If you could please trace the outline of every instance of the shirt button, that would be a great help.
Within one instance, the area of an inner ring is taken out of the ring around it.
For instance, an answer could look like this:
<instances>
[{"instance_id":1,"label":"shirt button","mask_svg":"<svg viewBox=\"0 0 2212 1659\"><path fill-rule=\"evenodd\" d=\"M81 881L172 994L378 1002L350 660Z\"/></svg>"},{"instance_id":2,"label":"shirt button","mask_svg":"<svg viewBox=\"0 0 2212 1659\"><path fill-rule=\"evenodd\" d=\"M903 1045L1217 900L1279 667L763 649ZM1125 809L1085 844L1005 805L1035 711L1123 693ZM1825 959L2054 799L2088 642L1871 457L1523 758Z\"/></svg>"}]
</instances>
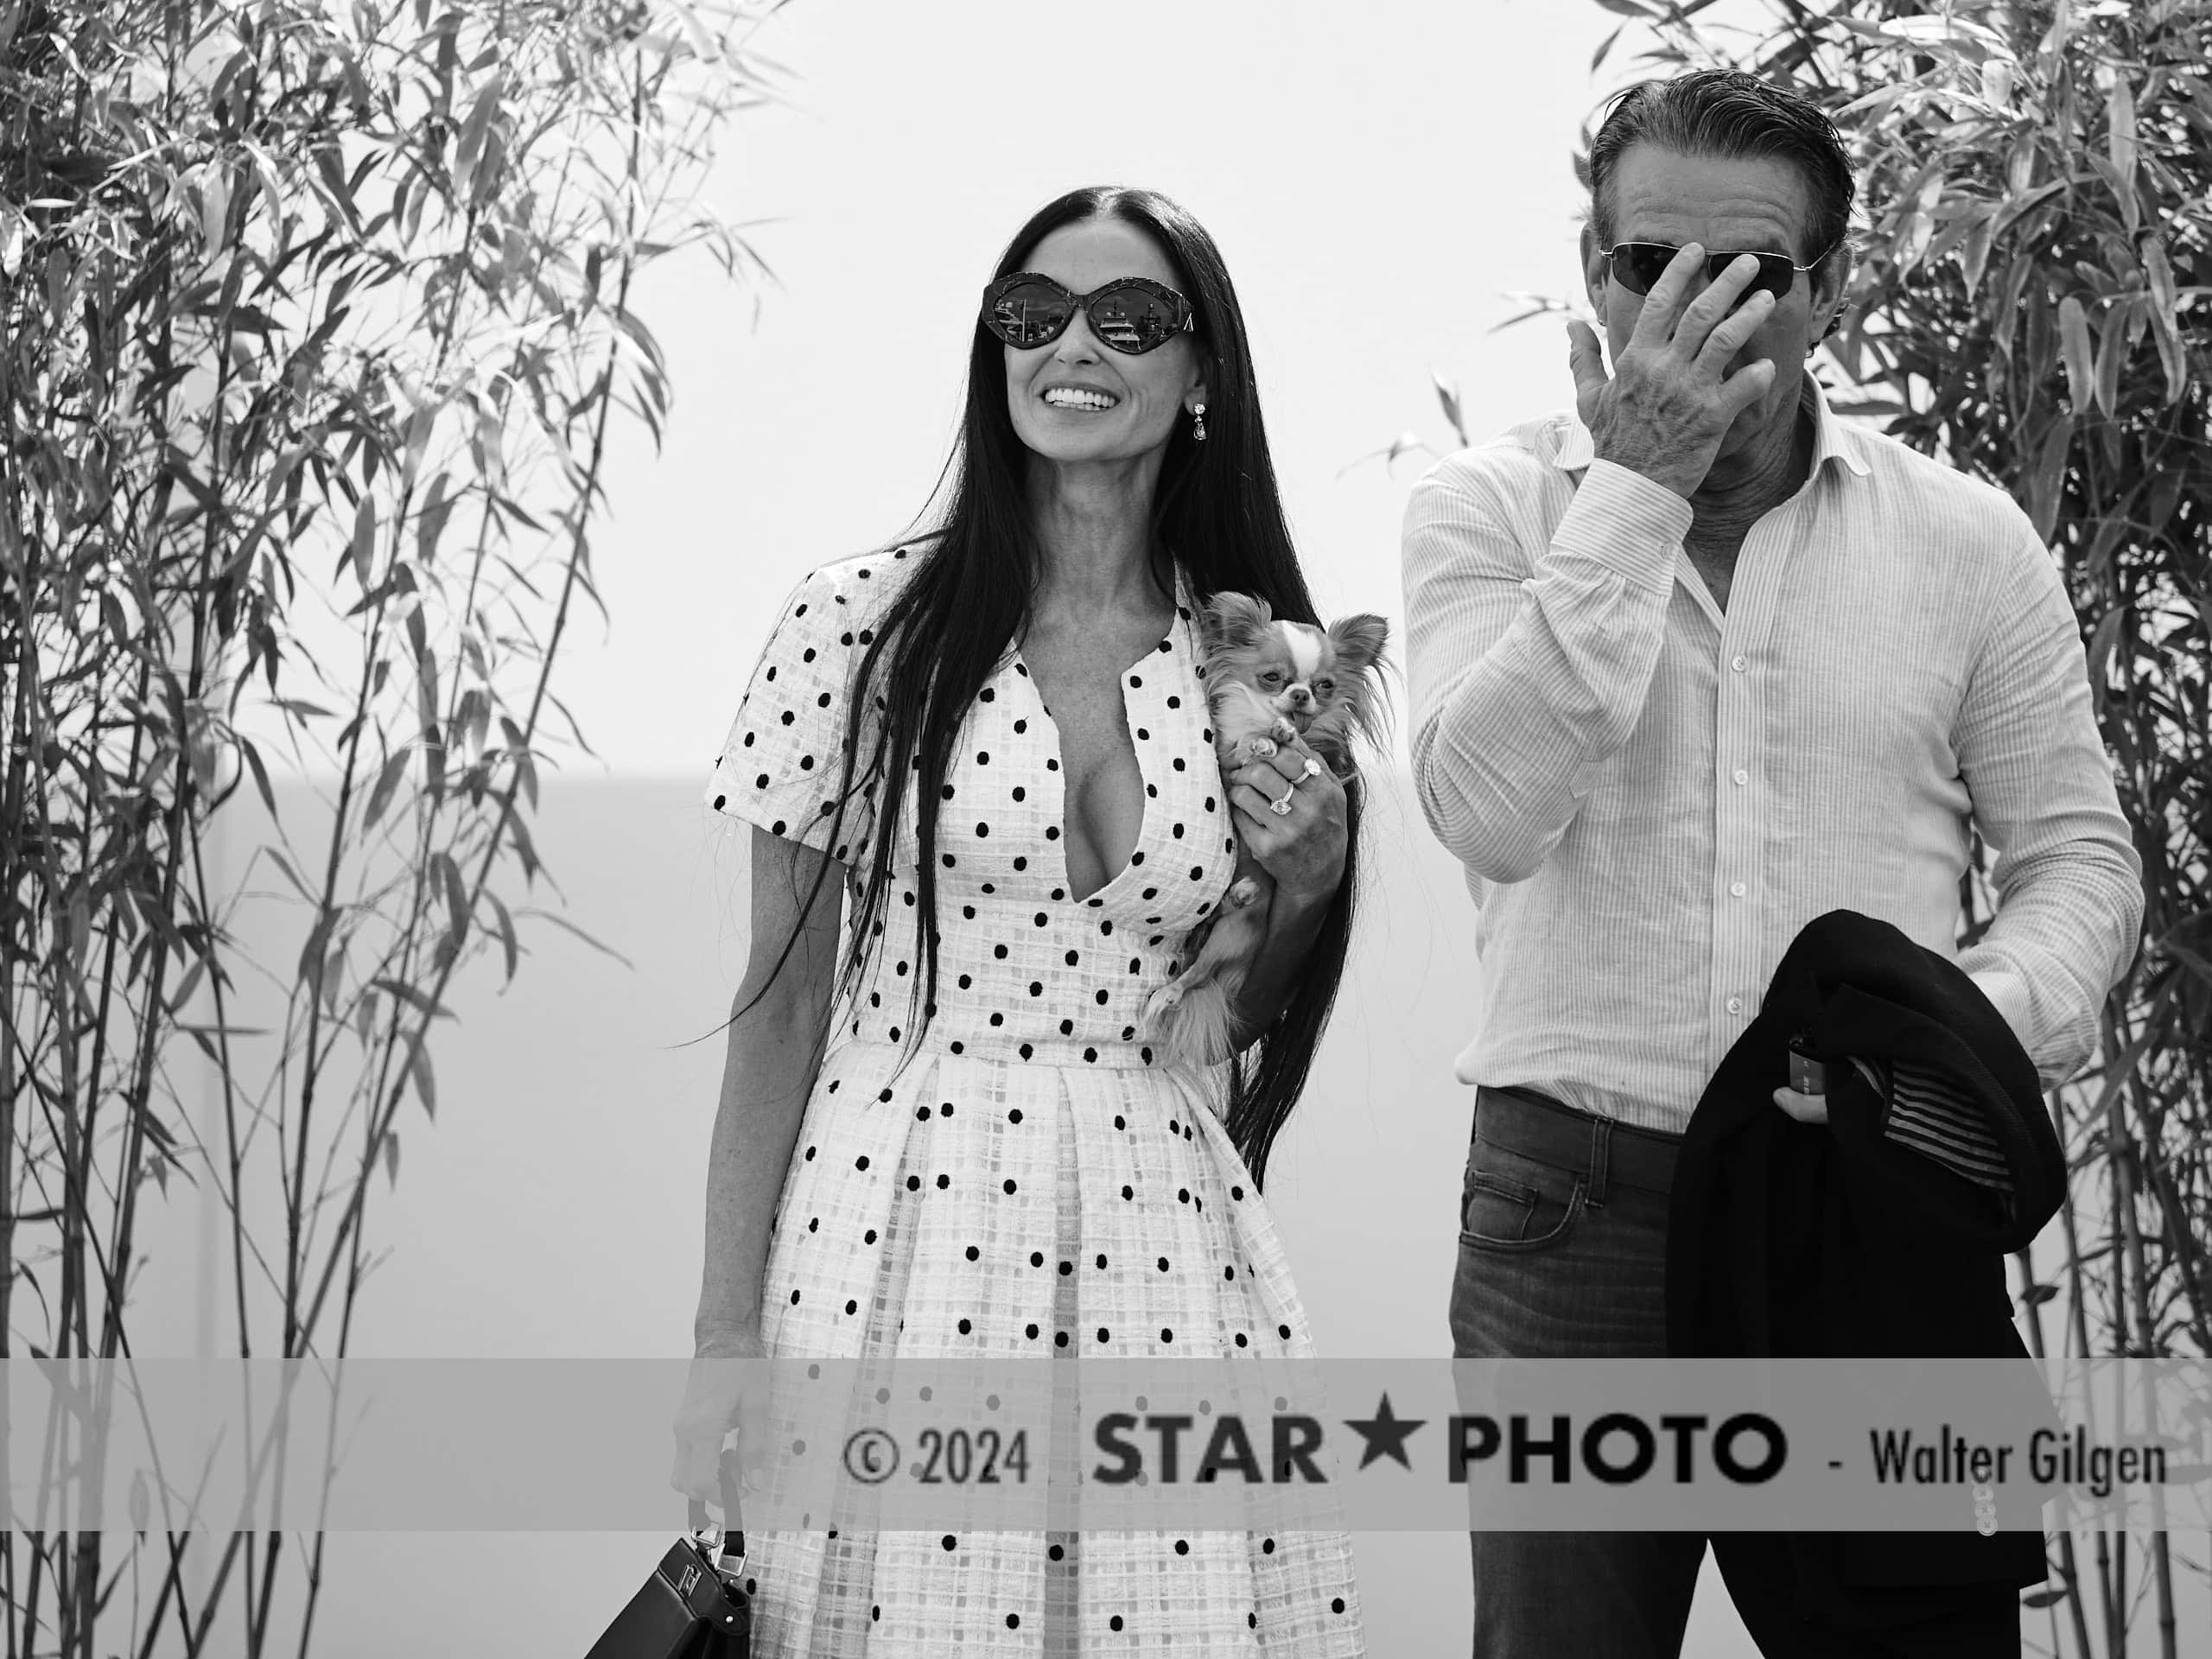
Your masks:
<instances>
[{"instance_id":1,"label":"shirt button","mask_svg":"<svg viewBox=\"0 0 2212 1659\"><path fill-rule=\"evenodd\" d=\"M1746 785L1748 781L1748 773L1746 769L1738 768L1732 773L1733 781L1738 785Z\"/></svg>"},{"instance_id":2,"label":"shirt button","mask_svg":"<svg viewBox=\"0 0 2212 1659\"><path fill-rule=\"evenodd\" d=\"M1741 1014L1743 1005L1741 997L1731 996L1726 1002L1726 1010L1732 1014Z\"/></svg>"},{"instance_id":3,"label":"shirt button","mask_svg":"<svg viewBox=\"0 0 2212 1659\"><path fill-rule=\"evenodd\" d=\"M1739 654L1732 658L1731 664L1732 671L1741 673L1747 671L1747 659L1745 656Z\"/></svg>"},{"instance_id":4,"label":"shirt button","mask_svg":"<svg viewBox=\"0 0 2212 1659\"><path fill-rule=\"evenodd\" d=\"M1730 891L1732 895L1739 898L1745 896L1746 890L1746 885L1740 880L1731 884Z\"/></svg>"}]
</instances>

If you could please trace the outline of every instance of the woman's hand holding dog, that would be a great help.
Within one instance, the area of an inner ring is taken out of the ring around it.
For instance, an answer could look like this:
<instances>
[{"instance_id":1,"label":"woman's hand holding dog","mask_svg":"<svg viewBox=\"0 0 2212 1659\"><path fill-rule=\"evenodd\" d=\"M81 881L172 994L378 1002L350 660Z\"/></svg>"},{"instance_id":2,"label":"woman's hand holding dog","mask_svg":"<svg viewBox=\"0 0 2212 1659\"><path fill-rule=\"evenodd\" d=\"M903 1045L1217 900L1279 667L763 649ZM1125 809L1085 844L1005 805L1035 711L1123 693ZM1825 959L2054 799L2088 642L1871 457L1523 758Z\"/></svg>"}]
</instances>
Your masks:
<instances>
[{"instance_id":1,"label":"woman's hand holding dog","mask_svg":"<svg viewBox=\"0 0 2212 1659\"><path fill-rule=\"evenodd\" d=\"M1349 841L1344 791L1329 768L1298 736L1276 744L1273 753L1256 757L1229 774L1230 799L1240 842L1274 882L1279 893L1294 905L1319 906L1328 903L1341 884ZM1287 812L1276 811L1275 804L1287 800Z\"/></svg>"}]
</instances>

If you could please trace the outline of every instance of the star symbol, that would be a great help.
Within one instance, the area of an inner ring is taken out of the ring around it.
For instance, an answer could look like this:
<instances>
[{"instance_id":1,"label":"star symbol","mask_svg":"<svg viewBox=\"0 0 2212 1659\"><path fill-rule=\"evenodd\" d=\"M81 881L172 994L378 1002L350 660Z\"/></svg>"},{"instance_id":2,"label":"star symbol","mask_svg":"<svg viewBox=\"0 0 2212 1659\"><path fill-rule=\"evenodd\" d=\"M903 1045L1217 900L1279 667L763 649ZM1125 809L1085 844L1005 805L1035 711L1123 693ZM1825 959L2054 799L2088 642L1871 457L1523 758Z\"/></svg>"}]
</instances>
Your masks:
<instances>
[{"instance_id":1,"label":"star symbol","mask_svg":"<svg viewBox=\"0 0 2212 1659\"><path fill-rule=\"evenodd\" d=\"M1379 1458L1388 1455L1410 1471L1412 1466L1405 1451L1405 1440L1428 1420L1395 1418L1386 1391L1382 1396L1376 1416L1366 1420L1344 1420L1347 1427L1357 1433L1364 1442L1363 1455L1358 1467L1363 1470Z\"/></svg>"}]
</instances>

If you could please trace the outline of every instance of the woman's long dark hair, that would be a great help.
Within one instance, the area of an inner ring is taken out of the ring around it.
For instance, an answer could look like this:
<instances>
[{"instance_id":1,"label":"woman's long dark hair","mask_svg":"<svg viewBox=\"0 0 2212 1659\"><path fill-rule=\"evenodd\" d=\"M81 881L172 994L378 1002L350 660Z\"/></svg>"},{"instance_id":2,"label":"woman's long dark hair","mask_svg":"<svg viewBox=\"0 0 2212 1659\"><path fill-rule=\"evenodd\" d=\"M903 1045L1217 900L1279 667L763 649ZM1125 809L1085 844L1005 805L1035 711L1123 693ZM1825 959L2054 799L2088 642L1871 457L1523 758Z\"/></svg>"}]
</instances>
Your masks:
<instances>
[{"instance_id":1,"label":"woman's long dark hair","mask_svg":"<svg viewBox=\"0 0 2212 1659\"><path fill-rule=\"evenodd\" d=\"M1028 451L1015 432L1007 400L1001 344L978 323L974 330L962 433L937 497L944 506L909 553L916 566L868 637L849 708L831 845L838 845L848 802L874 788L875 830L855 856L864 858L841 985L852 987L882 935L901 815L911 791L918 829L917 928L922 944L909 1042L917 1040L936 1007L938 808L956 741L968 709L1027 620L1041 562L1030 512ZM1185 209L1155 192L1096 186L1071 192L1042 207L1014 237L993 276L1020 270L1045 237L1064 226L1109 216L1143 230L1163 251L1195 311L1197 343L1207 363L1206 442L1195 442L1184 422L1174 424L1154 496L1155 543L1181 561L1197 597L1237 590L1265 599L1279 618L1318 624L1285 519L1265 437L1245 328L1230 277L1212 238ZM1346 785L1350 840L1343 880L1284 1010L1249 1054L1234 1062L1226 1128L1259 1187L1272 1145L1304 1086L1342 977L1356 901L1361 796L1357 782ZM1175 592L1172 569L1154 570L1164 592ZM863 728L874 734L862 760Z\"/></svg>"}]
</instances>

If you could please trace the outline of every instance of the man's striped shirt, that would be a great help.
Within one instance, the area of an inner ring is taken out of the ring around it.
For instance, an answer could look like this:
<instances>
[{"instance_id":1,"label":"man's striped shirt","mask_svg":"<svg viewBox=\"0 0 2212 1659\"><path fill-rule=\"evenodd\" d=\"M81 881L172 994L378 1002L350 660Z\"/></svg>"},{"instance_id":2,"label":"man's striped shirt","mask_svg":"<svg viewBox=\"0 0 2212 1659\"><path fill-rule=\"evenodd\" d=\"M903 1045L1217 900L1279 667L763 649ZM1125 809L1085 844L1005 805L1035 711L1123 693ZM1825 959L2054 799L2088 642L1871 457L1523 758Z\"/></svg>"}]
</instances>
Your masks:
<instances>
[{"instance_id":1,"label":"man's striped shirt","mask_svg":"<svg viewBox=\"0 0 2212 1659\"><path fill-rule=\"evenodd\" d=\"M1534 422L1440 463L1415 486L1405 521L1404 560L1414 783L1429 824L1467 869L1483 973L1461 1081L1532 1088L1627 1123L1679 1133L1722 1058L1753 1018L1779 957L1806 922L1838 906L1878 917L1962 966L2010 1024L2050 1086L2074 1073L2094 1051L2101 1000L2133 956L2141 916L2140 869L2095 724L2080 633L2053 560L2008 498L1889 439L1842 425L1808 378L1817 442L1807 482L1747 533L1723 613L1684 554L1689 503L1637 473L1592 457L1591 435L1572 415ZM1969 950L1955 945L1971 819L1996 852L1997 919Z\"/></svg>"}]
</instances>

